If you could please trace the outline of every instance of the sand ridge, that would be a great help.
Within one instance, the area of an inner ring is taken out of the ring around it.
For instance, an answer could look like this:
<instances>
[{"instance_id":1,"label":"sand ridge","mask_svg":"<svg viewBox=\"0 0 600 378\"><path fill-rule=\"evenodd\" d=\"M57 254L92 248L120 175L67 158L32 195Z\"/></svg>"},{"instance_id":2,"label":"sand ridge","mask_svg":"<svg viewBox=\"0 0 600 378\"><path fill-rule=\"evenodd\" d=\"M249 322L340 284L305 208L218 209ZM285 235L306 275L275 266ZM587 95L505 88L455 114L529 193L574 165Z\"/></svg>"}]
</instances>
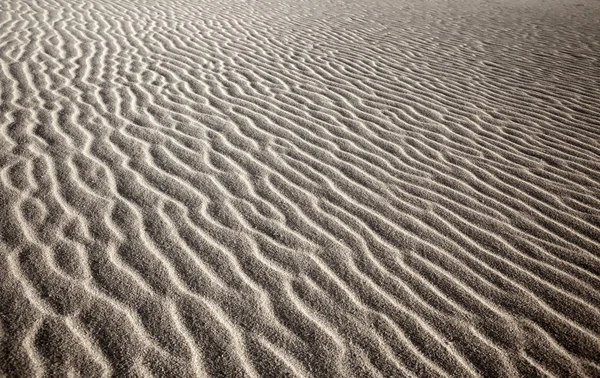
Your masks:
<instances>
[{"instance_id":1,"label":"sand ridge","mask_svg":"<svg viewBox=\"0 0 600 378\"><path fill-rule=\"evenodd\" d=\"M13 377L477 377L600 377L600 12L600 2L588 0L573 3L554 0L369 1L41 0L7 0L0 5L0 376Z\"/></svg>"}]
</instances>

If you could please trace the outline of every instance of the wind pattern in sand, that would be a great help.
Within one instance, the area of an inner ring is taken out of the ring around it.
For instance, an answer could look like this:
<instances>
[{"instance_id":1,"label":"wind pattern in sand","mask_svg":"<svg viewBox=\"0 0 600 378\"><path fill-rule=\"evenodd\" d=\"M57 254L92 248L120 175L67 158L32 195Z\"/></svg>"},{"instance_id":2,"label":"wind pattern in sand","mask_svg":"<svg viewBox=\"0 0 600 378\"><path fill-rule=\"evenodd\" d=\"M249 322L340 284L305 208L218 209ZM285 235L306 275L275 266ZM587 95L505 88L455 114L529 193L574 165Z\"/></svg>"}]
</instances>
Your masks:
<instances>
[{"instance_id":1,"label":"wind pattern in sand","mask_svg":"<svg viewBox=\"0 0 600 378\"><path fill-rule=\"evenodd\" d=\"M599 377L600 367L600 2L488 1L288 0L284 1L130 0L5 0L0 3L0 376L13 377L475 377Z\"/></svg>"}]
</instances>

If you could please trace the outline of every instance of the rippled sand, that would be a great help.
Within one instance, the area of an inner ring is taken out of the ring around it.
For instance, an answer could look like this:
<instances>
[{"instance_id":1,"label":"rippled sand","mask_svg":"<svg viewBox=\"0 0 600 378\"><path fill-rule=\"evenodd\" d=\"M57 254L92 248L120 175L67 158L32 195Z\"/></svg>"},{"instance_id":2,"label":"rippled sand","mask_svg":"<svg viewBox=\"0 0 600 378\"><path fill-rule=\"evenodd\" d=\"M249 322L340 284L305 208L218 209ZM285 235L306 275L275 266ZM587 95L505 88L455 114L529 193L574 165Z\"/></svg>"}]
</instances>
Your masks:
<instances>
[{"instance_id":1,"label":"rippled sand","mask_svg":"<svg viewBox=\"0 0 600 378\"><path fill-rule=\"evenodd\" d=\"M0 5L0 377L472 377L600 377L600 1L569 1L265 0L3 0Z\"/></svg>"}]
</instances>

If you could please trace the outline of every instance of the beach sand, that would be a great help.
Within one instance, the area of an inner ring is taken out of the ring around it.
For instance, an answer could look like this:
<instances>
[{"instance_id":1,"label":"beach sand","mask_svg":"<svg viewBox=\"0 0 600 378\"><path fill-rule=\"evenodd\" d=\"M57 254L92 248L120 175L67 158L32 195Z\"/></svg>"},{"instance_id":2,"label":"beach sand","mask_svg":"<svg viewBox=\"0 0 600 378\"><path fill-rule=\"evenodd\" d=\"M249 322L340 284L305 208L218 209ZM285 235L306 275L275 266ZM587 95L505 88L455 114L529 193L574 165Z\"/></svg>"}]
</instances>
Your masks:
<instances>
[{"instance_id":1,"label":"beach sand","mask_svg":"<svg viewBox=\"0 0 600 378\"><path fill-rule=\"evenodd\" d=\"M600 2L595 0L558 1L273 0L3 0L0 11L0 377L600 377Z\"/></svg>"}]
</instances>

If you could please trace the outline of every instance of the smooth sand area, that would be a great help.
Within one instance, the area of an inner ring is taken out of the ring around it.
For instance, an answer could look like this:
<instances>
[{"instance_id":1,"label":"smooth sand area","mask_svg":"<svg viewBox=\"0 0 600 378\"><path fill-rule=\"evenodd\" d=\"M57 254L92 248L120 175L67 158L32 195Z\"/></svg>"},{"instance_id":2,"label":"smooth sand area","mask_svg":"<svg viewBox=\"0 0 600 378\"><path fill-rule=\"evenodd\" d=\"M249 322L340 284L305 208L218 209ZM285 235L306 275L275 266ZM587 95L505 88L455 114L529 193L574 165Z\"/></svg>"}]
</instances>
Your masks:
<instances>
[{"instance_id":1,"label":"smooth sand area","mask_svg":"<svg viewBox=\"0 0 600 378\"><path fill-rule=\"evenodd\" d=\"M515 0L1 0L0 11L0 377L342 377L600 377L600 0Z\"/></svg>"}]
</instances>

